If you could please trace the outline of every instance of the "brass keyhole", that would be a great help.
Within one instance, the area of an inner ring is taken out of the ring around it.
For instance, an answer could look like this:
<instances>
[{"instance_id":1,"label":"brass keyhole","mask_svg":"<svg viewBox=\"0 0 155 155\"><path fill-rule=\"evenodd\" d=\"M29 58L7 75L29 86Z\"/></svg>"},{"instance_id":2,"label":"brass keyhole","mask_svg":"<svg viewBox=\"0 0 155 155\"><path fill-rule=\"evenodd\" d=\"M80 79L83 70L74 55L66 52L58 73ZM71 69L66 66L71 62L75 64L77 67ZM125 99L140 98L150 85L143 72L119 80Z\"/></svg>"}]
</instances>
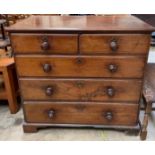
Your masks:
<instances>
[{"instance_id":1,"label":"brass keyhole","mask_svg":"<svg viewBox=\"0 0 155 155\"><path fill-rule=\"evenodd\" d=\"M80 65L81 63L82 65L83 61L81 58L77 58L76 61L76 63Z\"/></svg>"},{"instance_id":2,"label":"brass keyhole","mask_svg":"<svg viewBox=\"0 0 155 155\"><path fill-rule=\"evenodd\" d=\"M84 83L80 81L78 81L77 83L76 81L76 86L79 88L83 88L84 87Z\"/></svg>"}]
</instances>

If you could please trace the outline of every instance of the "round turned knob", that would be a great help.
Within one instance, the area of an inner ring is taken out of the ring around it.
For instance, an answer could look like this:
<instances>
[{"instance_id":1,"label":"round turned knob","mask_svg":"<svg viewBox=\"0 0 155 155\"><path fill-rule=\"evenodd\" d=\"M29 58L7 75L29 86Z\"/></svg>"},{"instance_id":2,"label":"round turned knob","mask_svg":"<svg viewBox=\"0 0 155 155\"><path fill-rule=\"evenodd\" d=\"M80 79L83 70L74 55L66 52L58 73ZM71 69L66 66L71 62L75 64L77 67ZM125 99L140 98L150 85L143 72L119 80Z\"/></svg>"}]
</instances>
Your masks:
<instances>
[{"instance_id":1,"label":"round turned knob","mask_svg":"<svg viewBox=\"0 0 155 155\"><path fill-rule=\"evenodd\" d=\"M115 95L115 91L113 87L108 87L107 90L107 94L109 97L113 97Z\"/></svg>"},{"instance_id":2,"label":"round turned knob","mask_svg":"<svg viewBox=\"0 0 155 155\"><path fill-rule=\"evenodd\" d=\"M109 71L113 73L114 72L116 72L118 67L116 67L118 66L114 64L110 64L108 67Z\"/></svg>"},{"instance_id":3,"label":"round turned knob","mask_svg":"<svg viewBox=\"0 0 155 155\"><path fill-rule=\"evenodd\" d=\"M106 112L105 117L107 120L112 120L113 119L113 115L112 112Z\"/></svg>"},{"instance_id":4,"label":"round turned knob","mask_svg":"<svg viewBox=\"0 0 155 155\"><path fill-rule=\"evenodd\" d=\"M116 51L118 48L118 44L116 40L112 40L110 43L110 47L112 51Z\"/></svg>"},{"instance_id":5,"label":"round turned knob","mask_svg":"<svg viewBox=\"0 0 155 155\"><path fill-rule=\"evenodd\" d=\"M48 41L44 41L41 45L41 49L44 50L48 50L49 49L49 45Z\"/></svg>"},{"instance_id":6,"label":"round turned knob","mask_svg":"<svg viewBox=\"0 0 155 155\"><path fill-rule=\"evenodd\" d=\"M45 92L47 96L49 96L53 95L54 91L54 88L52 87L47 87Z\"/></svg>"},{"instance_id":7,"label":"round turned knob","mask_svg":"<svg viewBox=\"0 0 155 155\"><path fill-rule=\"evenodd\" d=\"M50 119L54 117L54 112L55 114L54 110L49 110L48 112L48 116Z\"/></svg>"},{"instance_id":8,"label":"round turned knob","mask_svg":"<svg viewBox=\"0 0 155 155\"><path fill-rule=\"evenodd\" d=\"M49 64L44 64L43 67L44 72L50 72L52 70L52 66Z\"/></svg>"}]
</instances>

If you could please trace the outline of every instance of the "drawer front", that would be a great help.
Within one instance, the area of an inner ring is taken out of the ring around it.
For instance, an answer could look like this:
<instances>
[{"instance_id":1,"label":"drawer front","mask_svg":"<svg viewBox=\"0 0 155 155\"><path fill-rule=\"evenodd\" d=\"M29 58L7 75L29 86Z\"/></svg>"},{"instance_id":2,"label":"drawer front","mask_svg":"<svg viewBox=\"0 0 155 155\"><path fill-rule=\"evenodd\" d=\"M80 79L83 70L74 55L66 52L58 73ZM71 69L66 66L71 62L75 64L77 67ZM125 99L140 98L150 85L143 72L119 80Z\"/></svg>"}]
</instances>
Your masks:
<instances>
[{"instance_id":1,"label":"drawer front","mask_svg":"<svg viewBox=\"0 0 155 155\"><path fill-rule=\"evenodd\" d=\"M82 103L77 103L59 102L52 102L54 103L48 102L38 102L36 103L32 102L28 102L24 104L24 106L25 118L26 122L35 123L44 123L75 124L93 124L120 125L136 125L137 123L138 105L134 104L130 104L108 103L93 103L95 102L90 103L86 102Z\"/></svg>"},{"instance_id":2,"label":"drawer front","mask_svg":"<svg viewBox=\"0 0 155 155\"><path fill-rule=\"evenodd\" d=\"M21 88L22 94L24 100L53 100L62 101L67 99L69 101L133 101L138 103L140 95L141 85L141 81L139 80L108 80L82 79L78 80L74 79L41 79L20 79Z\"/></svg>"},{"instance_id":3,"label":"drawer front","mask_svg":"<svg viewBox=\"0 0 155 155\"><path fill-rule=\"evenodd\" d=\"M80 49L81 53L92 54L100 53L111 54L143 54L147 53L149 49L150 39L150 35L136 34L114 34L100 35L102 34L83 34L85 35L80 35Z\"/></svg>"},{"instance_id":4,"label":"drawer front","mask_svg":"<svg viewBox=\"0 0 155 155\"><path fill-rule=\"evenodd\" d=\"M54 34L17 34L13 34L11 35L12 45L15 53L27 53L46 54L61 54L65 53L66 54L77 53L78 48L78 44L77 35L71 34L62 34L58 35Z\"/></svg>"},{"instance_id":5,"label":"drawer front","mask_svg":"<svg viewBox=\"0 0 155 155\"><path fill-rule=\"evenodd\" d=\"M145 61L146 58L142 56L136 56L138 57L130 56L115 56L117 57L109 56L78 56L80 57L72 56L25 56L16 56L16 62L18 73L21 76L31 76L44 77L42 76L49 77L109 77L130 78L140 78L143 76L143 72Z\"/></svg>"}]
</instances>

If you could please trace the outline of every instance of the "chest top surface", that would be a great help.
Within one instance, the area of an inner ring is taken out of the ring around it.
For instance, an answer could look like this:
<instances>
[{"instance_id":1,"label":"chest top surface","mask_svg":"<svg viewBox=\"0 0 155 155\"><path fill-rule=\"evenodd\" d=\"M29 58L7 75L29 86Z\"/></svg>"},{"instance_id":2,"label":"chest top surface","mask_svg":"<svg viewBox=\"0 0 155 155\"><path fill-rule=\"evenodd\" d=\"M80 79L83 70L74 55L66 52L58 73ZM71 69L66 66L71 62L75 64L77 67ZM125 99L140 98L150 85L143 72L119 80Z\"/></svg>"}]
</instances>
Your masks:
<instances>
[{"instance_id":1,"label":"chest top surface","mask_svg":"<svg viewBox=\"0 0 155 155\"><path fill-rule=\"evenodd\" d=\"M87 32L92 31L107 32L111 33L116 32L150 32L155 31L155 28L139 19L133 16L129 15L114 15L94 16L38 16L40 15L36 16L33 15L28 18L15 24L10 27L9 26L6 30L10 32L22 32L27 31L31 32L52 31L79 32L83 31Z\"/></svg>"}]
</instances>

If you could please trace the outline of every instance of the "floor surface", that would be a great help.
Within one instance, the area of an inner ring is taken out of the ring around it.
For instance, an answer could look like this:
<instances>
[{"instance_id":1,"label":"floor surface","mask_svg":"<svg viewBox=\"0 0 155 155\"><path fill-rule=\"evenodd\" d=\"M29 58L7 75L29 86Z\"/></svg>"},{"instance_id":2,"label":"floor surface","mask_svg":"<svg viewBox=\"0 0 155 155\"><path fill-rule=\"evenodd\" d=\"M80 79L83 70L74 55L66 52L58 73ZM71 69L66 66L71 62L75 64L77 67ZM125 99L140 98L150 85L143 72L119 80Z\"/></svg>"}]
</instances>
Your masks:
<instances>
[{"instance_id":1,"label":"floor surface","mask_svg":"<svg viewBox=\"0 0 155 155\"><path fill-rule=\"evenodd\" d=\"M36 133L23 133L22 126L23 117L22 110L20 110L17 114L13 115L10 114L7 105L2 105L1 103L0 108L0 140L8 141L17 140L25 140L36 141L43 140L48 141L46 140L53 141L103 141L131 141L136 141L140 140L140 139L139 135L130 134L125 131L103 130L105 129L79 129L73 128L75 129L69 128L54 128L42 129L40 130ZM147 140L155 140L155 112L151 115L148 127L148 133ZM143 112L142 111L141 116L143 116Z\"/></svg>"}]
</instances>

